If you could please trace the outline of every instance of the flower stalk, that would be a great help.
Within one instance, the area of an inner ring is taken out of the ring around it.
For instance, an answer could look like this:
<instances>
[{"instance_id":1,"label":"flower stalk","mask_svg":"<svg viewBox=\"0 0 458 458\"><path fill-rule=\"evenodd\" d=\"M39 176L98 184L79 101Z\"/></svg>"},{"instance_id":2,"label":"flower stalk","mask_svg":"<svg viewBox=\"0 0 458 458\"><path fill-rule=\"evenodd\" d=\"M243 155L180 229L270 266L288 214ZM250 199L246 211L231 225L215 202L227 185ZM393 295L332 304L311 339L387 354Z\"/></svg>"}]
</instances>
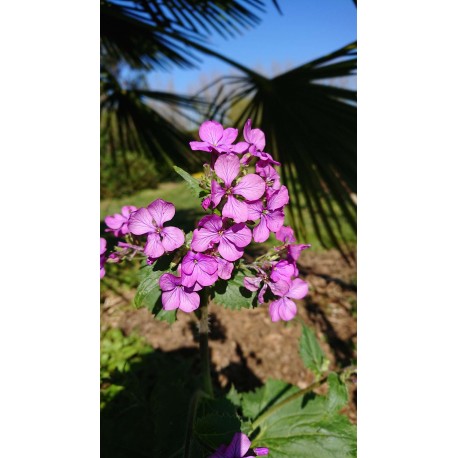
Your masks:
<instances>
[{"instance_id":1,"label":"flower stalk","mask_svg":"<svg viewBox=\"0 0 458 458\"><path fill-rule=\"evenodd\" d=\"M204 392L211 397L213 397L213 390L210 369L210 361L208 339L209 330L208 315L208 309L210 300L209 289L207 288L203 288L202 293L202 302L200 309L201 317L200 315L199 336L199 341L201 364L202 371L203 387Z\"/></svg>"}]
</instances>

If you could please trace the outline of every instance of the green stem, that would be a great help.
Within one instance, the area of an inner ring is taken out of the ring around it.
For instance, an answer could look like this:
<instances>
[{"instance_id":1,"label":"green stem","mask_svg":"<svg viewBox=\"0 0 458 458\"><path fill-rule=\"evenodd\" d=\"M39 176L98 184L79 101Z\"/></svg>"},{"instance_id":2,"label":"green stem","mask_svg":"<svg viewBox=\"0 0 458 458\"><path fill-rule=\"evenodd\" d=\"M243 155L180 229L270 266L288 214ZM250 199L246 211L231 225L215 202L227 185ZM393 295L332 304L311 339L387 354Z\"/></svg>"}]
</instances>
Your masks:
<instances>
[{"instance_id":1,"label":"green stem","mask_svg":"<svg viewBox=\"0 0 458 458\"><path fill-rule=\"evenodd\" d=\"M199 330L199 341L201 362L203 381L203 388L205 393L211 397L213 397L213 391L210 370L210 364L208 340L209 327L208 324L208 312L209 300L210 298L208 288L204 288L202 296L202 304L200 308L201 316Z\"/></svg>"},{"instance_id":2,"label":"green stem","mask_svg":"<svg viewBox=\"0 0 458 458\"><path fill-rule=\"evenodd\" d=\"M191 443L194 425L198 407L200 399L207 396L207 395L200 390L196 391L191 399L190 404L188 415L186 430L185 440L183 456L185 458L191 458ZM179 453L180 449L177 453Z\"/></svg>"}]
</instances>

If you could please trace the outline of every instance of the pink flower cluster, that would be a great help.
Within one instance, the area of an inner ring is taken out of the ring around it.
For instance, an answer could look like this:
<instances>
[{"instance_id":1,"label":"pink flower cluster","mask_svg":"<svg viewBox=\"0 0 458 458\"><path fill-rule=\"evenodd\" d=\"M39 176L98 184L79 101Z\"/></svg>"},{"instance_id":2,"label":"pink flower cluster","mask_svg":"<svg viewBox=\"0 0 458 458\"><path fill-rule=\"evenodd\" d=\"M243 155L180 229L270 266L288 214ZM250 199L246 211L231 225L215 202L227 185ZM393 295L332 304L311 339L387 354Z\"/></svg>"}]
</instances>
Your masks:
<instances>
[{"instance_id":1,"label":"pink flower cluster","mask_svg":"<svg viewBox=\"0 0 458 458\"><path fill-rule=\"evenodd\" d=\"M158 282L162 291L162 303L165 310L180 309L185 312L192 312L200 306L200 297L198 293L202 288L214 285L218 279L230 280L237 261L242 258L245 248L253 240L258 243L266 241L272 232L283 243L269 259L245 266L255 272L255 277L245 277L245 285L247 289L258 292L259 303L264 303L264 295L268 287L276 299L271 304L269 310L273 321L293 319L297 309L292 299L302 299L307 293L307 283L298 278L296 262L301 251L308 246L293 243L295 239L291 228L284 227L284 208L289 202L288 189L280 183L280 176L273 166L280 165L269 153L265 152L265 137L261 129L251 129L251 120L247 120L243 131L244 141L235 143L238 133L237 129L224 127L215 121L206 121L200 126L199 134L202 141L190 142L191 149L209 152L211 157L207 179L203 187L206 194L201 207L212 213L202 217L193 233L187 251L180 252L183 256L175 272L163 274ZM112 254L108 257L113 263L133 253L142 252L151 263L167 252L171 252L183 246L185 239L183 231L176 227L163 225L174 217L175 211L174 205L160 199L151 203L148 207L138 209L132 206L123 207L121 213L105 218L108 230L118 237L124 236L129 243L122 242L117 245L123 249ZM146 243L143 248L139 245L138 236L146 236Z\"/></svg>"}]
</instances>

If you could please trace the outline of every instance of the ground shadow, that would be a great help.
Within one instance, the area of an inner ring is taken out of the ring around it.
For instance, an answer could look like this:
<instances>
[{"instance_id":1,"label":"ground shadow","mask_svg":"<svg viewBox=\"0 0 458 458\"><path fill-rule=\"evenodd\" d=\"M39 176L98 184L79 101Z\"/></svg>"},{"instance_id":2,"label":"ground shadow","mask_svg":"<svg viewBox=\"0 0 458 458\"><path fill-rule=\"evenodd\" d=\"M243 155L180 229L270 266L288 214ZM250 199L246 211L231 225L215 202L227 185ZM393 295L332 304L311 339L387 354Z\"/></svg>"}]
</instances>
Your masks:
<instances>
[{"instance_id":1,"label":"ground shadow","mask_svg":"<svg viewBox=\"0 0 458 458\"><path fill-rule=\"evenodd\" d=\"M191 400L197 389L201 388L199 349L183 347L175 351L167 352L152 349L143 354L138 354L127 360L124 366L114 370L102 377L101 412L101 458L128 458L181 456L190 404ZM232 385L252 389L261 383L248 368L245 361L238 368L232 367L226 370ZM216 394L220 396L226 392L218 383L218 375L212 367L212 376ZM191 456L209 456L211 451L206 454L196 453ZM231 404L228 400L221 401Z\"/></svg>"}]
</instances>

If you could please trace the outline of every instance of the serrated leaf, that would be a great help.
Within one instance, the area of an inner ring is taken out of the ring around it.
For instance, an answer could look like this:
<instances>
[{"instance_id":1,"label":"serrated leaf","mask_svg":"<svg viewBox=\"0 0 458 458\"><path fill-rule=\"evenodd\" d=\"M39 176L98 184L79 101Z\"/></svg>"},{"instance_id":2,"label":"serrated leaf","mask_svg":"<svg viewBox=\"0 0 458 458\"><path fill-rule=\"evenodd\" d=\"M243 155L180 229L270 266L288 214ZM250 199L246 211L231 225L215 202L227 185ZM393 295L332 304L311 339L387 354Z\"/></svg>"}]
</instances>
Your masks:
<instances>
[{"instance_id":1,"label":"serrated leaf","mask_svg":"<svg viewBox=\"0 0 458 458\"><path fill-rule=\"evenodd\" d=\"M299 393L299 389L280 381L268 381L262 389L257 390L258 405L261 410L257 413L252 409L255 405L252 398L249 406L251 415L259 418L255 431L252 431L253 438L252 447L269 447L269 458L344 458L356 456L356 433L355 428L346 417L338 414L334 408L343 400L339 395L318 396L312 393L308 393L288 401L287 400L292 394ZM334 390L336 386L336 379L331 376L331 384ZM243 413L246 417L245 406L242 402ZM336 404L335 399L340 399Z\"/></svg>"},{"instance_id":2,"label":"serrated leaf","mask_svg":"<svg viewBox=\"0 0 458 458\"><path fill-rule=\"evenodd\" d=\"M207 398L202 400L199 407L198 414L194 429L194 433L199 440L208 446L215 449L219 447L222 443L229 443L236 432L240 431L241 421L237 414L235 405L228 398L212 399Z\"/></svg>"},{"instance_id":3,"label":"serrated leaf","mask_svg":"<svg viewBox=\"0 0 458 458\"><path fill-rule=\"evenodd\" d=\"M222 414L213 413L197 420L195 425L194 432L200 441L215 449L223 443L228 444L231 440L235 433L240 431L241 422L236 416L220 415Z\"/></svg>"},{"instance_id":4,"label":"serrated leaf","mask_svg":"<svg viewBox=\"0 0 458 458\"><path fill-rule=\"evenodd\" d=\"M238 392L234 386L235 385L231 385L231 387L229 391L226 395L226 399L227 399L233 404L236 406L240 406L242 397L241 393L238 393Z\"/></svg>"},{"instance_id":5,"label":"serrated leaf","mask_svg":"<svg viewBox=\"0 0 458 458\"><path fill-rule=\"evenodd\" d=\"M325 356L312 330L304 326L303 327L302 333L299 344L299 349L300 355L303 361L305 366L310 369L316 374L322 373L325 362Z\"/></svg>"},{"instance_id":6,"label":"serrated leaf","mask_svg":"<svg viewBox=\"0 0 458 458\"><path fill-rule=\"evenodd\" d=\"M215 303L233 310L239 310L242 308L252 308L257 305L256 299L256 295L245 287L243 281L245 276L241 271L237 271L234 277L229 280L218 280L212 289L212 298Z\"/></svg>"},{"instance_id":7,"label":"serrated leaf","mask_svg":"<svg viewBox=\"0 0 458 458\"><path fill-rule=\"evenodd\" d=\"M138 287L134 300L134 306L137 308L145 307L151 312L153 312L157 302L160 298L162 292L159 286L159 279L164 272L159 270L155 271L151 269L143 279Z\"/></svg>"},{"instance_id":8,"label":"serrated leaf","mask_svg":"<svg viewBox=\"0 0 458 458\"><path fill-rule=\"evenodd\" d=\"M242 402L241 404L244 417L254 420L274 403L278 402L296 392L299 389L280 380L273 380L269 379L266 384L259 388L257 388L254 392L242 393Z\"/></svg>"},{"instance_id":9,"label":"serrated leaf","mask_svg":"<svg viewBox=\"0 0 458 458\"><path fill-rule=\"evenodd\" d=\"M327 396L328 402L328 410L333 411L339 411L348 401L348 393L347 388L345 384L336 373L330 373L327 380L328 382L328 392Z\"/></svg>"},{"instance_id":10,"label":"serrated leaf","mask_svg":"<svg viewBox=\"0 0 458 458\"><path fill-rule=\"evenodd\" d=\"M165 321L170 324L174 323L177 318L177 310L167 311L162 308L162 304L161 297L162 291L159 286L159 278L169 271L155 270L150 266L146 266L140 269L143 279L138 287L134 300L134 306L137 308L145 307L153 314L155 318L161 321Z\"/></svg>"},{"instance_id":11,"label":"serrated leaf","mask_svg":"<svg viewBox=\"0 0 458 458\"><path fill-rule=\"evenodd\" d=\"M200 197L200 194L202 190L200 186L199 185L199 181L182 169L180 167L174 166L174 170L185 180L188 185L188 186L194 193L196 197Z\"/></svg>"}]
</instances>

